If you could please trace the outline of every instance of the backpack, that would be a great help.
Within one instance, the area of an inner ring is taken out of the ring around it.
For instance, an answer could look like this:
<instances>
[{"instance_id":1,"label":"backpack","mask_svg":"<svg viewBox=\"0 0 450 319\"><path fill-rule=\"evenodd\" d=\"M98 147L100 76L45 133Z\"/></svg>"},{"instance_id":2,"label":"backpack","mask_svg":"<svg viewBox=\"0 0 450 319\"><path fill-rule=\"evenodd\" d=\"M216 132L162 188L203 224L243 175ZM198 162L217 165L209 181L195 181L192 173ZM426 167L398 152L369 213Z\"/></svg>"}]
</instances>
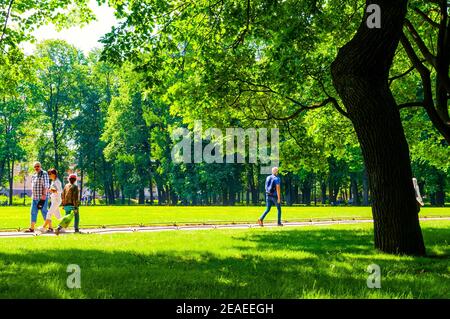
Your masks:
<instances>
[{"instance_id":1,"label":"backpack","mask_svg":"<svg viewBox=\"0 0 450 319\"><path fill-rule=\"evenodd\" d=\"M272 175L271 175L267 177L265 185L266 194L273 196L274 193L276 188L275 182L276 176Z\"/></svg>"}]
</instances>

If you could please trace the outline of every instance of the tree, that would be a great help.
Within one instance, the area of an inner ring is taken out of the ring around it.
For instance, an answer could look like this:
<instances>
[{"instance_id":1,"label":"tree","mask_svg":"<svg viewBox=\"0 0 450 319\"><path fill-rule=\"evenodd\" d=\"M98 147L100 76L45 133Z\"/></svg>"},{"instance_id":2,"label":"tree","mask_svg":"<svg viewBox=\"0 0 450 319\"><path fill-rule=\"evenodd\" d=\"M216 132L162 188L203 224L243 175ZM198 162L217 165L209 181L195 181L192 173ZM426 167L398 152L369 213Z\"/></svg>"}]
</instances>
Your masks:
<instances>
[{"instance_id":1,"label":"tree","mask_svg":"<svg viewBox=\"0 0 450 319\"><path fill-rule=\"evenodd\" d=\"M108 108L116 89L115 69L109 65L98 61L98 52L94 51L88 57L87 65L83 65L83 71L78 73L80 75L77 81L77 91L79 94L79 112L73 122L74 138L77 148L77 168L81 170L82 187L86 184L93 192L93 196L101 186L109 204L115 203L113 164L105 158L104 151L106 143L100 139L104 131Z\"/></svg>"},{"instance_id":2,"label":"tree","mask_svg":"<svg viewBox=\"0 0 450 319\"><path fill-rule=\"evenodd\" d=\"M126 18L122 24L105 37L105 56L119 63L124 59L131 59L146 76L150 87L164 87L173 110L194 118L208 109L210 117L219 117L218 112L224 112L216 106L225 105L228 112L239 112L277 120L291 120L304 111L331 105L340 113L351 120L361 146L371 190L375 223L375 247L387 252L423 255L425 250L419 224L411 179L412 175L408 148L400 118L399 108L389 87L389 74L400 39L410 57L415 58L402 35L403 24L407 11L407 1L367 1L363 11L351 1L313 1L291 2L247 1L179 3L175 1L164 3L155 2L148 6L140 6L141 1L135 0L128 3L115 2L118 16ZM370 29L366 23L368 16L367 7L373 4L380 4L382 15L382 29ZM427 73L415 62L416 67L423 75L427 103L431 102ZM436 120L433 110L428 106L429 117L445 137L445 131ZM448 68L440 72L441 89L446 83ZM445 42L443 32L447 17L441 23L441 42ZM441 0L441 11L447 11L447 2ZM157 33L144 32L154 26ZM340 98L333 96L335 88ZM335 49L343 46L337 54ZM341 100L346 109L340 106Z\"/></svg>"},{"instance_id":3,"label":"tree","mask_svg":"<svg viewBox=\"0 0 450 319\"><path fill-rule=\"evenodd\" d=\"M367 15L363 20L356 34L351 41L341 48L332 66L334 85L347 109L347 113L354 126L361 146L367 169L373 200L372 208L374 219L375 247L385 252L421 255L426 253L417 213L414 192L411 180L412 174L408 147L404 133L397 104L388 85L389 73L402 33L402 29L407 10L407 1L379 1L383 15L382 23L385 27L378 29L370 29L366 23ZM368 0L367 5L375 3Z\"/></svg>"},{"instance_id":4,"label":"tree","mask_svg":"<svg viewBox=\"0 0 450 319\"><path fill-rule=\"evenodd\" d=\"M144 109L143 105L147 103L143 97L136 74L131 71L127 66L123 66L120 76L119 92L118 96L113 97L108 109L108 117L103 136L103 140L108 143L104 151L107 159L112 160L118 165L121 172L121 185L127 192L130 196L137 191L139 192L139 203L144 204L144 188L151 186L150 142L149 129L144 118Z\"/></svg>"},{"instance_id":5,"label":"tree","mask_svg":"<svg viewBox=\"0 0 450 319\"><path fill-rule=\"evenodd\" d=\"M32 59L24 57L19 50L12 49L5 55L1 57L2 63L0 65L0 156L0 184L1 184L6 170L9 187L9 204L12 205L13 188L14 178L14 166L25 156L25 147L24 138L28 136L29 130L28 126L31 122L31 118L33 113L32 105L27 97L30 96L30 84L33 80L32 69Z\"/></svg>"},{"instance_id":6,"label":"tree","mask_svg":"<svg viewBox=\"0 0 450 319\"><path fill-rule=\"evenodd\" d=\"M52 154L52 161L48 160L57 170L64 171L70 165L68 156L70 152L69 146L69 141L73 138L71 126L80 106L78 92L80 65L85 63L83 54L78 50L64 41L58 40L48 40L39 44L36 51L36 55L40 64L38 72L39 85L35 93L40 97L40 107L42 110L42 114L40 126L43 128L43 135L41 141L45 154ZM47 128L50 132L50 143L47 142ZM46 147L50 144L50 150Z\"/></svg>"},{"instance_id":7,"label":"tree","mask_svg":"<svg viewBox=\"0 0 450 319\"><path fill-rule=\"evenodd\" d=\"M47 23L53 23L59 28L68 27L77 24L84 24L94 19L92 11L88 5L90 1L84 0L0 0L0 50L2 54L7 52L11 48L16 48L21 42L26 41L34 40L31 32L35 29ZM99 4L105 1L98 0Z\"/></svg>"}]
</instances>

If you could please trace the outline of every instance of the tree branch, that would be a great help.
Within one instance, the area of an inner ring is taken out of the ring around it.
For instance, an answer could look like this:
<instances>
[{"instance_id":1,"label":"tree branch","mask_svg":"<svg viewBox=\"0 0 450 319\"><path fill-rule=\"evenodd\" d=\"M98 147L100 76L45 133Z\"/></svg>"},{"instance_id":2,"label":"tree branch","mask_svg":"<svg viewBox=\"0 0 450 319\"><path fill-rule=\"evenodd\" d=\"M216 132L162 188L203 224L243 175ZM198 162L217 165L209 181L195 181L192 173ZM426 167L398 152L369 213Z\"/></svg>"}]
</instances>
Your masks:
<instances>
[{"instance_id":1,"label":"tree branch","mask_svg":"<svg viewBox=\"0 0 450 319\"><path fill-rule=\"evenodd\" d=\"M424 92L424 96L423 105L430 119L434 125L438 130L444 137L449 144L450 142L450 125L444 122L435 109L432 91L431 77L431 73L424 65L420 60L414 50L406 35L402 33L400 40L407 54L411 61L418 71L420 75L422 80L422 84Z\"/></svg>"},{"instance_id":2,"label":"tree branch","mask_svg":"<svg viewBox=\"0 0 450 319\"><path fill-rule=\"evenodd\" d=\"M264 90L259 90L249 89L248 91L258 92L265 93L272 93L290 101L293 103L302 107L305 107L305 105L291 97L284 95L274 90L268 86L266 85L253 83L247 80L240 79L238 78L233 78L235 79L230 79L232 80L244 83L250 86L264 88Z\"/></svg>"},{"instance_id":3,"label":"tree branch","mask_svg":"<svg viewBox=\"0 0 450 319\"><path fill-rule=\"evenodd\" d=\"M432 26L435 28L439 28L440 27L439 23L437 23L434 21L425 13L418 8L413 8L414 11L419 15L427 22Z\"/></svg>"},{"instance_id":4,"label":"tree branch","mask_svg":"<svg viewBox=\"0 0 450 319\"><path fill-rule=\"evenodd\" d=\"M293 113L290 115L286 117L280 117L274 116L272 113L271 118L272 118L276 120L283 121L287 121L295 118L300 115L303 111L316 109L327 105L333 102L334 98L327 98L327 99L323 101L320 103L309 106L303 106L298 109Z\"/></svg>"},{"instance_id":5,"label":"tree branch","mask_svg":"<svg viewBox=\"0 0 450 319\"><path fill-rule=\"evenodd\" d=\"M415 66L413 65L406 71L398 75L394 76L390 78L389 79L389 85L390 85L396 80L404 77L411 73L411 72L415 70ZM421 60L422 64L425 60Z\"/></svg>"},{"instance_id":6,"label":"tree branch","mask_svg":"<svg viewBox=\"0 0 450 319\"><path fill-rule=\"evenodd\" d=\"M250 20L250 13L251 5L250 0L247 0L246 15L246 23L245 28L234 42L232 45L232 48L235 49L237 48L239 44L243 43L244 41L245 36L249 30Z\"/></svg>"},{"instance_id":7,"label":"tree branch","mask_svg":"<svg viewBox=\"0 0 450 319\"><path fill-rule=\"evenodd\" d=\"M436 68L436 58L429 50L417 31L412 24L408 19L405 19L405 25L422 54L427 61Z\"/></svg>"},{"instance_id":8,"label":"tree branch","mask_svg":"<svg viewBox=\"0 0 450 319\"><path fill-rule=\"evenodd\" d=\"M11 10L14 2L14 0L10 0L9 4L8 9L5 16L5 21L3 27L2 34L0 38L0 43L2 43L4 39L5 33L6 35L6 30L8 21L11 14Z\"/></svg>"},{"instance_id":9,"label":"tree branch","mask_svg":"<svg viewBox=\"0 0 450 319\"><path fill-rule=\"evenodd\" d=\"M326 89L322 79L317 79L316 77L316 82L317 80L320 86L321 86L322 90L331 101L331 102L335 108L340 114L349 119L349 116L347 112L341 107L336 99L330 95Z\"/></svg>"},{"instance_id":10,"label":"tree branch","mask_svg":"<svg viewBox=\"0 0 450 319\"><path fill-rule=\"evenodd\" d=\"M400 104L398 106L399 109L409 108L418 107L424 107L424 105L423 101L414 101L416 102L411 102Z\"/></svg>"}]
</instances>

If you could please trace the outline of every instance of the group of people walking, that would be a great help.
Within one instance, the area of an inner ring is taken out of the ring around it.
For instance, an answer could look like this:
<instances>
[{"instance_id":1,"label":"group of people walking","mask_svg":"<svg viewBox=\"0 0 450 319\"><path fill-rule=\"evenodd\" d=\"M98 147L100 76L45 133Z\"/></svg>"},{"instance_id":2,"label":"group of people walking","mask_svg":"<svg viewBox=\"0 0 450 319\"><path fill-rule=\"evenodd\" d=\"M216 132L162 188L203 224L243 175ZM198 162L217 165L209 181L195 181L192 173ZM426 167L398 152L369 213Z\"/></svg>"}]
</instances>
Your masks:
<instances>
[{"instance_id":1,"label":"group of people walking","mask_svg":"<svg viewBox=\"0 0 450 319\"><path fill-rule=\"evenodd\" d=\"M69 183L63 188L56 169L51 169L47 171L43 170L39 162L35 162L34 167L35 173L32 177L32 194L31 217L31 226L24 232L34 232L39 209L44 219L44 225L38 229L41 232L55 232L57 235L65 229L60 224L55 231L52 224L52 215L61 220L60 209L61 205L67 215L74 211L74 228L76 233L79 233L79 221L80 219L78 210L80 205L78 185L76 185L77 177L75 174L70 174L68 178ZM265 218L270 211L272 206L276 206L278 214L278 226L283 226L281 218L281 182L278 176L278 167L272 167L272 174L266 178L265 186L266 194L266 209L257 221L261 227ZM420 212L420 207L424 206L420 193L417 181L414 177L413 182L418 207L417 211ZM48 208L48 203L50 195L50 208Z\"/></svg>"},{"instance_id":2,"label":"group of people walking","mask_svg":"<svg viewBox=\"0 0 450 319\"><path fill-rule=\"evenodd\" d=\"M41 211L44 221L43 226L38 229L41 232L54 232L57 234L65 230L60 224L54 231L52 221L52 216L61 219L60 209L61 205L68 216L73 210L74 214L74 228L76 233L79 233L79 194L78 186L76 185L77 177L75 174L70 174L68 178L69 183L62 187L62 183L58 176L58 171L54 168L47 171L43 170L40 162L35 162L33 165L35 172L32 176L32 193L31 216L31 221L30 228L26 229L25 232L35 232L35 227L39 210ZM50 209L48 206L50 198Z\"/></svg>"}]
</instances>

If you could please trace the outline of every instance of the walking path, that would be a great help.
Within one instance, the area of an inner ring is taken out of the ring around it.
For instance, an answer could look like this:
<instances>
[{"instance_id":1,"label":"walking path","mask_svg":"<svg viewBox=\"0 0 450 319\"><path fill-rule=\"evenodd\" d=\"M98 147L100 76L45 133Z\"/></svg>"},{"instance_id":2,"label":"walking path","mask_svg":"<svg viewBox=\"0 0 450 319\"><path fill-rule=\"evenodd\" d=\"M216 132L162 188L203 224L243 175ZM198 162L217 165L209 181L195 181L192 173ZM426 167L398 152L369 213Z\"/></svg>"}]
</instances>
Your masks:
<instances>
[{"instance_id":1,"label":"walking path","mask_svg":"<svg viewBox=\"0 0 450 319\"><path fill-rule=\"evenodd\" d=\"M122 233L145 232L176 231L174 230L193 230L216 229L236 229L259 228L261 227L257 224L244 223L240 224L202 225L158 226L136 227L121 227L95 228L81 229L83 234L103 234ZM364 220L349 220L327 221L290 222L284 223L284 227L322 226L341 224L373 223L373 219L366 219ZM18 237L49 236L57 236L52 233L40 233L37 231L34 233L26 233L15 231L13 232L0 232L0 237L7 237L11 238ZM450 220L450 217L438 217L434 218L420 218L421 221L444 220ZM264 227L273 228L280 227L275 224L265 224ZM62 235L73 234L73 229L60 234Z\"/></svg>"}]
</instances>

